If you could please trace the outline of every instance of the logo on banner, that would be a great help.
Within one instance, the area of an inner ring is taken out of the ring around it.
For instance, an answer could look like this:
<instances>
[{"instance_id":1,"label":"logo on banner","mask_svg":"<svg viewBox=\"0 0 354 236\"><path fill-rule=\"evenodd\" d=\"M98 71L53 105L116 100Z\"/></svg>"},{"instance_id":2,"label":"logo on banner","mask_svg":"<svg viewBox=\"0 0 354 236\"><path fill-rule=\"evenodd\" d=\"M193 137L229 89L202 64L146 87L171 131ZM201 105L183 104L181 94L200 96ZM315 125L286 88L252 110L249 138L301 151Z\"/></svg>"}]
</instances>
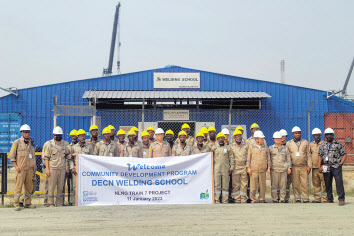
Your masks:
<instances>
[{"instance_id":1,"label":"logo on banner","mask_svg":"<svg viewBox=\"0 0 354 236\"><path fill-rule=\"evenodd\" d=\"M205 193L202 193L204 192L200 193L200 199L209 199L209 194L207 189Z\"/></svg>"},{"instance_id":2,"label":"logo on banner","mask_svg":"<svg viewBox=\"0 0 354 236\"><path fill-rule=\"evenodd\" d=\"M96 195L97 195L97 192L91 191L83 191L83 202L93 202L98 201L98 199Z\"/></svg>"}]
</instances>

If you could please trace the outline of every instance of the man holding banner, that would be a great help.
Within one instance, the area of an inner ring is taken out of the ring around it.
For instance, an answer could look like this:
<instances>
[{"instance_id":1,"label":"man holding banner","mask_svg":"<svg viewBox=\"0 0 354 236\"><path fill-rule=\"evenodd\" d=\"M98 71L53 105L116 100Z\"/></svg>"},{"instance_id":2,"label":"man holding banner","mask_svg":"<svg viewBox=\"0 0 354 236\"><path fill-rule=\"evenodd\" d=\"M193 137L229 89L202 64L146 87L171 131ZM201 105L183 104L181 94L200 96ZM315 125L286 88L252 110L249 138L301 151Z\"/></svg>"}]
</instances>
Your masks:
<instances>
[{"instance_id":1,"label":"man holding banner","mask_svg":"<svg viewBox=\"0 0 354 236\"><path fill-rule=\"evenodd\" d=\"M221 203L228 203L229 191L229 184L230 178L229 174L233 171L235 163L234 156L233 152L229 145L225 145L225 135L220 132L216 137L216 142L214 146L212 146L211 150L214 156L214 176L215 188L214 192L215 196L215 203L220 203L220 194L221 196Z\"/></svg>"}]
</instances>

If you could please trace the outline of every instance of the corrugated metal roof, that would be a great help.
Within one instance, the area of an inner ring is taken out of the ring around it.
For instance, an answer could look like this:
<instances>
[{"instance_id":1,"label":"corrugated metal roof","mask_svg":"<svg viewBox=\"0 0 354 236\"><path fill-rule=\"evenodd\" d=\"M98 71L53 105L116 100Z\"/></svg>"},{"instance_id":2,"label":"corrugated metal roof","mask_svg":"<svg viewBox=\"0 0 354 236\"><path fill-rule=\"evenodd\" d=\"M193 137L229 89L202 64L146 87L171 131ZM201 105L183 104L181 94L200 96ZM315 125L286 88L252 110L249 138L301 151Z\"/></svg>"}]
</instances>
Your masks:
<instances>
[{"instance_id":1,"label":"corrugated metal roof","mask_svg":"<svg viewBox=\"0 0 354 236\"><path fill-rule=\"evenodd\" d=\"M224 98L231 99L249 99L266 98L270 98L271 96L264 92L250 92L228 91L165 91L122 91L91 91L84 91L83 98L113 99L167 99L220 99Z\"/></svg>"}]
</instances>

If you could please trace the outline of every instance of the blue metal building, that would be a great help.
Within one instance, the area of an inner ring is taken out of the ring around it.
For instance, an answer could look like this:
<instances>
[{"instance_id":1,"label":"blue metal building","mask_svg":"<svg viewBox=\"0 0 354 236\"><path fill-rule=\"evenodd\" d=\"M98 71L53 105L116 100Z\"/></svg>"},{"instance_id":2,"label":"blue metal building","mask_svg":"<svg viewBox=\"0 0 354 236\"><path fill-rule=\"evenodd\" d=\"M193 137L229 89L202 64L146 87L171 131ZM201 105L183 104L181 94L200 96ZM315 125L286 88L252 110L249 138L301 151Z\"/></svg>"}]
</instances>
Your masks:
<instances>
[{"instance_id":1,"label":"blue metal building","mask_svg":"<svg viewBox=\"0 0 354 236\"><path fill-rule=\"evenodd\" d=\"M18 90L18 98L14 95L8 95L0 98L0 113L11 113L17 122L29 124L33 128L32 136L39 147L50 138L54 122L53 110L54 106L53 96L57 95L57 105L64 105L77 106L88 105L90 101L96 105L97 115L100 119L101 127L111 124L117 127L122 126L137 126L142 120L141 114L142 108L139 103L144 95L143 91L154 91L146 99L146 104L144 112L145 122L163 121L163 114L166 109L183 109L189 111L189 121L204 122L215 122L216 129L220 131L222 125L228 125L231 117L231 124L244 124L247 128L254 122L259 123L269 142L274 131L284 128L289 132L293 126L297 125L302 128L304 137L308 138L308 114L312 101L314 101L310 116L310 129L317 127L324 129L324 118L326 113L337 112L354 113L354 103L335 96L327 97L326 91L252 79L174 66L162 68L132 73L48 85ZM88 130L92 121L91 117L69 116L64 116L57 119L57 125L62 126L67 136L72 128ZM7 121L0 115L0 121L5 128L0 127L1 151L8 151L9 145L8 140L16 138L19 123L6 130ZM172 91L181 91L173 98L171 97ZM233 100L231 114L229 109L231 98ZM197 74L196 78L190 78L192 77Z\"/></svg>"}]
</instances>

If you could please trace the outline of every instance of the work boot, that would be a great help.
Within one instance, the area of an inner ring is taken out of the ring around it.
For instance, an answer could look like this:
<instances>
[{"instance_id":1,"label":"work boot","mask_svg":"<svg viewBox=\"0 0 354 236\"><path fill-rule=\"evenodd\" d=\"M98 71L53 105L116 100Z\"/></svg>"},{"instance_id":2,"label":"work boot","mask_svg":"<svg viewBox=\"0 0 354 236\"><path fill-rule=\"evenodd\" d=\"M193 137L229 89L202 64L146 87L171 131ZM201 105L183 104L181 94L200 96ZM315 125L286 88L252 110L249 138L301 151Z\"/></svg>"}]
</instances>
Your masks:
<instances>
[{"instance_id":1,"label":"work boot","mask_svg":"<svg viewBox=\"0 0 354 236\"><path fill-rule=\"evenodd\" d=\"M339 200L339 206L344 206L345 205L345 201L343 200Z\"/></svg>"},{"instance_id":2,"label":"work boot","mask_svg":"<svg viewBox=\"0 0 354 236\"><path fill-rule=\"evenodd\" d=\"M13 209L16 211L20 211L22 209L18 206Z\"/></svg>"},{"instance_id":3,"label":"work boot","mask_svg":"<svg viewBox=\"0 0 354 236\"><path fill-rule=\"evenodd\" d=\"M285 200L284 203L289 203L289 200Z\"/></svg>"},{"instance_id":4,"label":"work boot","mask_svg":"<svg viewBox=\"0 0 354 236\"><path fill-rule=\"evenodd\" d=\"M275 200L271 201L274 203L279 203L279 201Z\"/></svg>"},{"instance_id":5,"label":"work boot","mask_svg":"<svg viewBox=\"0 0 354 236\"><path fill-rule=\"evenodd\" d=\"M22 207L24 207L24 203L23 202L19 202L19 206Z\"/></svg>"}]
</instances>

